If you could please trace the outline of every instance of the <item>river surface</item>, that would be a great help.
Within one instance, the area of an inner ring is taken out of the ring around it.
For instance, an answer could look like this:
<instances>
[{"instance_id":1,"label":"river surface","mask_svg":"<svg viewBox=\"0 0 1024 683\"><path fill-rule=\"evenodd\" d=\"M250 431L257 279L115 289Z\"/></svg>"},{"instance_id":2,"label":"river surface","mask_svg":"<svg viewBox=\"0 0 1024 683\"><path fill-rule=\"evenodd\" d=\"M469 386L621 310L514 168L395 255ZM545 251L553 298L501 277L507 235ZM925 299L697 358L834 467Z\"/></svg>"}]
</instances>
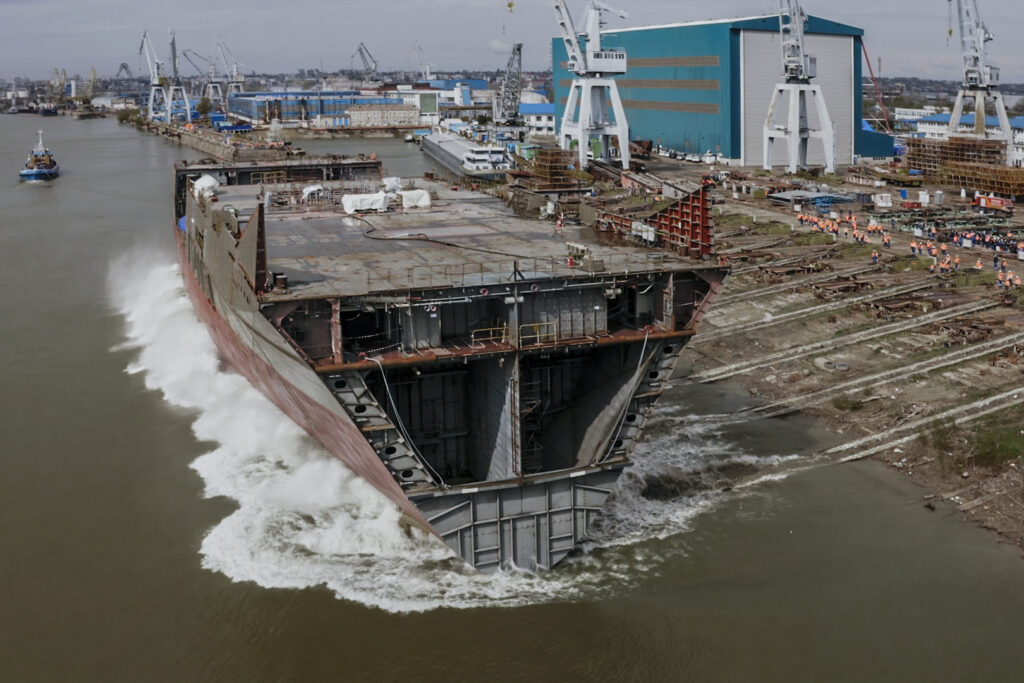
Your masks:
<instances>
[{"instance_id":1,"label":"river surface","mask_svg":"<svg viewBox=\"0 0 1024 683\"><path fill-rule=\"evenodd\" d=\"M816 466L806 456L836 439L805 417L717 428L698 418L743 402L729 387L675 388L665 397L632 469L624 476L587 551L545 575L478 576L460 566L433 540L398 532L392 507L313 443L239 377L224 370L183 296L172 252L172 162L202 155L108 120L82 121L0 116L0 339L0 459L0 680L7 681L992 681L1020 680L1024 660L1024 562L1017 551L944 509L925 510L921 491L877 465ZM377 151L390 174L419 175L427 168L417 147L394 139L307 143L309 149L347 153ZM40 126L61 165L62 177L49 184L21 184L16 176ZM738 470L744 484L716 494L698 484Z\"/></svg>"}]
</instances>

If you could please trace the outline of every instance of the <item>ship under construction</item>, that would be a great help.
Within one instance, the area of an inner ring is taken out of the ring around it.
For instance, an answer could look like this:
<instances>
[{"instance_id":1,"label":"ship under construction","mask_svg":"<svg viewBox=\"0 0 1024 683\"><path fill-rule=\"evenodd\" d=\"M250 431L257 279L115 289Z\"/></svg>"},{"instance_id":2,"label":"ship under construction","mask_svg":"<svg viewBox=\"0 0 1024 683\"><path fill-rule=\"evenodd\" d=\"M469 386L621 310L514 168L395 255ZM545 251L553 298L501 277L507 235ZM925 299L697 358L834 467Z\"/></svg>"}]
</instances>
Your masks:
<instances>
[{"instance_id":1,"label":"ship under construction","mask_svg":"<svg viewBox=\"0 0 1024 683\"><path fill-rule=\"evenodd\" d=\"M710 259L709 189L698 184L639 213L597 210L593 227L520 216L499 198L423 179L382 182L380 161L334 157L245 164L181 163L176 166L174 233L187 292L225 360L337 458L399 506L408 522L440 537L459 557L484 572L514 565L531 570L550 568L568 555L587 535L636 446L683 349L725 279L727 270ZM545 199L541 183L527 195Z\"/></svg>"}]
</instances>

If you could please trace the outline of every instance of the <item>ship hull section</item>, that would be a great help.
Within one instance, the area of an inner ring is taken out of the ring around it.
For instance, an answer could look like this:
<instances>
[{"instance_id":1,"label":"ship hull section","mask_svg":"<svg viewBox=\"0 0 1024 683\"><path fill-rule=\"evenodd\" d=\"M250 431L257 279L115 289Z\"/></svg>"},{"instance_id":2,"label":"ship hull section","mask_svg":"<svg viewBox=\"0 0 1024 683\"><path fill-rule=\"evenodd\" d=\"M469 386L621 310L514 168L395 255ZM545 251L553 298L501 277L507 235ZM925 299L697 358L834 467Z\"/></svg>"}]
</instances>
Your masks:
<instances>
[{"instance_id":1,"label":"ship hull section","mask_svg":"<svg viewBox=\"0 0 1024 683\"><path fill-rule=\"evenodd\" d=\"M281 353L267 343L260 353L240 339L239 335L223 314L231 312L228 306L218 308L207 297L188 262L182 232L175 230L179 261L186 291L200 320L204 323L224 360L269 399L291 419L359 476L366 480L395 503L406 516L423 528L432 531L417 509L406 496L368 444L357 426L344 416L327 407L331 403L313 400L308 381L323 386L318 377L311 369L306 369L310 377L302 383L307 385L305 392L283 376L267 358ZM332 403L336 399L324 388L325 397Z\"/></svg>"}]
</instances>

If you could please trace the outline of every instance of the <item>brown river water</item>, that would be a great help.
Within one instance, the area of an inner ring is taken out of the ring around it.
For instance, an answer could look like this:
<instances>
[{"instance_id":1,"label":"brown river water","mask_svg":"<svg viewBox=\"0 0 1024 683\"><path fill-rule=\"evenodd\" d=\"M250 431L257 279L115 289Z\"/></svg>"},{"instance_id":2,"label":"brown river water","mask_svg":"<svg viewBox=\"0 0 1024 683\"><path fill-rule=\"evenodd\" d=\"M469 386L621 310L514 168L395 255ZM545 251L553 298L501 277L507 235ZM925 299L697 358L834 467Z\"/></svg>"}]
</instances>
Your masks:
<instances>
[{"instance_id":1,"label":"brown river water","mask_svg":"<svg viewBox=\"0 0 1024 683\"><path fill-rule=\"evenodd\" d=\"M0 681L1014 681L1024 669L1024 562L1017 551L941 507L935 513L922 507L922 492L877 464L814 466L806 456L835 439L805 416L717 428L697 417L738 406L744 400L727 386L675 387L667 394L634 466L624 477L586 551L547 574L477 575L455 563L436 541L399 532L391 506L308 439L242 379L224 370L182 294L172 251L172 162L200 154L109 121L0 116L0 272L2 361L0 365ZM394 139L309 143L311 151L377 151L392 174L419 175L428 167L417 147ZM21 183L16 175L41 126L63 172L49 185ZM722 491L713 472L743 471L747 484Z\"/></svg>"}]
</instances>

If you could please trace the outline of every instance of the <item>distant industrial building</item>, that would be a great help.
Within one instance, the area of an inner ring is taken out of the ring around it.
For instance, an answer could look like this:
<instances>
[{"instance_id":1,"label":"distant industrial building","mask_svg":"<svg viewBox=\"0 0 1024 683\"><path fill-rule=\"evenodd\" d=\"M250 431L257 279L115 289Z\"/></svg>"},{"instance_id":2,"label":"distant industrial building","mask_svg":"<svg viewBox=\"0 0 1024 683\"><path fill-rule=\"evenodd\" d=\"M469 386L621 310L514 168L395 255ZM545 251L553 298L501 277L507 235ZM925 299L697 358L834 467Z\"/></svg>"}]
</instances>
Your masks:
<instances>
[{"instance_id":1,"label":"distant industrial building","mask_svg":"<svg viewBox=\"0 0 1024 683\"><path fill-rule=\"evenodd\" d=\"M626 49L628 72L616 78L633 140L646 139L682 153L720 153L725 163L752 166L763 165L763 130L773 89L783 69L778 14L754 17L602 31L602 47ZM862 89L862 29L815 17L809 17L805 34L806 50L817 58L817 83L821 85L835 129L837 164L850 165L856 157L885 158L893 156L893 137L863 129L861 111ZM561 38L552 40L556 122L561 120L573 74L566 69L567 55ZM823 165L823 150L811 143L808 162L812 165ZM784 166L785 148L776 144L773 163Z\"/></svg>"},{"instance_id":2,"label":"distant industrial building","mask_svg":"<svg viewBox=\"0 0 1024 683\"><path fill-rule=\"evenodd\" d=\"M554 136L556 128L555 116L556 112L554 103L521 103L519 107L519 113L532 136Z\"/></svg>"}]
</instances>

